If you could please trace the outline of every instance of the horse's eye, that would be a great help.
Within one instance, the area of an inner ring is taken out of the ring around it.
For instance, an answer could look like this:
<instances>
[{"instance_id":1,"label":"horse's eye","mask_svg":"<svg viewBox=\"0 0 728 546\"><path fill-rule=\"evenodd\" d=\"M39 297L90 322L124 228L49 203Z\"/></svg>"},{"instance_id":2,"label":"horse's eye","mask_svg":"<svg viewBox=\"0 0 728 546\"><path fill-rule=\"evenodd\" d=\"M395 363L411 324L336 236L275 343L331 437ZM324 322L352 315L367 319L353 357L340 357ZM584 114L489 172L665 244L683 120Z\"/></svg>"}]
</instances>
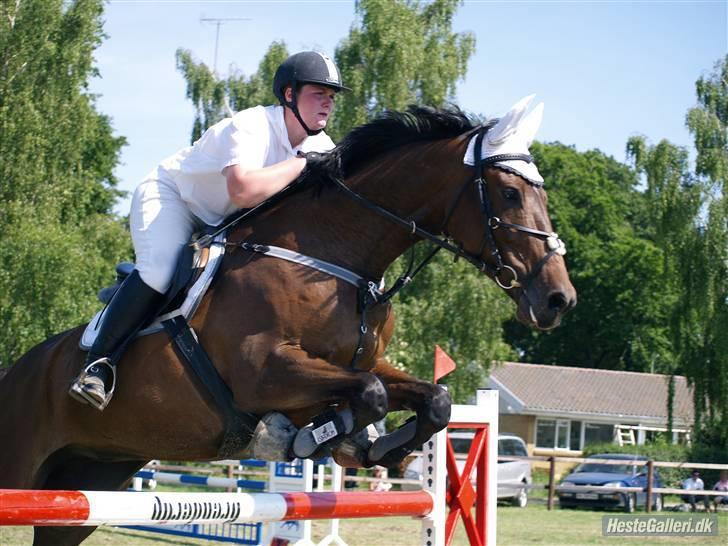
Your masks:
<instances>
[{"instance_id":1,"label":"horse's eye","mask_svg":"<svg viewBox=\"0 0 728 546\"><path fill-rule=\"evenodd\" d=\"M502 192L503 197L508 201L518 202L519 198L519 191L513 188L505 188Z\"/></svg>"}]
</instances>

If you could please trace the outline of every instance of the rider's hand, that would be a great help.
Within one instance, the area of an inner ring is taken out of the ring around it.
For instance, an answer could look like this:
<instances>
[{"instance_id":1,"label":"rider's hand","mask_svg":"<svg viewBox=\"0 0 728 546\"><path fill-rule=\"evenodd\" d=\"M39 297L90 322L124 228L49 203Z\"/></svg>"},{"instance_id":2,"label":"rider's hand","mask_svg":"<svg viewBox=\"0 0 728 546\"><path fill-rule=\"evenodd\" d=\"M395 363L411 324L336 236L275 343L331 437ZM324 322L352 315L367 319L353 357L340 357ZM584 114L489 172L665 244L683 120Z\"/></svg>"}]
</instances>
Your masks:
<instances>
[{"instance_id":1,"label":"rider's hand","mask_svg":"<svg viewBox=\"0 0 728 546\"><path fill-rule=\"evenodd\" d=\"M315 152L310 152L303 154L299 154L307 159L303 174L310 173L322 177L327 177L331 175L331 156L330 154Z\"/></svg>"}]
</instances>

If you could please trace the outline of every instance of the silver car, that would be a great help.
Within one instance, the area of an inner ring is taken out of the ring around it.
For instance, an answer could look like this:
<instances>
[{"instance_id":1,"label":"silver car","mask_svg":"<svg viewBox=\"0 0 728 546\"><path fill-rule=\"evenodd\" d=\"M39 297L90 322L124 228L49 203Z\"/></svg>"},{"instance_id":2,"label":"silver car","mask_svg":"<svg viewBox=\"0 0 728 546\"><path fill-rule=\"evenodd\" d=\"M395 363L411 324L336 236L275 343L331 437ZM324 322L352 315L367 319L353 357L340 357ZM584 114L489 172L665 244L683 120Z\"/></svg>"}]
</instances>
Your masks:
<instances>
[{"instance_id":1,"label":"silver car","mask_svg":"<svg viewBox=\"0 0 728 546\"><path fill-rule=\"evenodd\" d=\"M530 462L523 460L499 461L497 467L497 495L498 499L510 500L514 506L525 507L528 501L528 485L532 484ZM503 433L498 436L498 457L524 457L528 456L525 442L518 436L507 433ZM462 472L474 436L474 432L450 432L448 435L454 451L459 472ZM407 466L404 473L404 479L422 480L422 454L418 453L415 457ZM403 484L401 488L410 490L421 488L415 484Z\"/></svg>"}]
</instances>

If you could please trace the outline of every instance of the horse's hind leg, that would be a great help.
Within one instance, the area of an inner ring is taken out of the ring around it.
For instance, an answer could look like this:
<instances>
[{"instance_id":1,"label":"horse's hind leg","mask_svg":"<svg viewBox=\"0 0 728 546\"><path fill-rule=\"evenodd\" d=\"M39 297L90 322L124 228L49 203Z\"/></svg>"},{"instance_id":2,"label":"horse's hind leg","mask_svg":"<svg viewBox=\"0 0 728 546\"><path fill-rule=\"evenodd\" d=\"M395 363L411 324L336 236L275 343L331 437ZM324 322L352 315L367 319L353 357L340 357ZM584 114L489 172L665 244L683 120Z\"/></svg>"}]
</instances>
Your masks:
<instances>
[{"instance_id":1,"label":"horse's hind leg","mask_svg":"<svg viewBox=\"0 0 728 546\"><path fill-rule=\"evenodd\" d=\"M64 456L48 472L45 482L40 486L44 489L87 490L116 490L121 488L147 461L140 461L106 462L80 456L72 457ZM35 527L33 546L76 546L88 537L97 527L73 526L65 527Z\"/></svg>"},{"instance_id":2,"label":"horse's hind leg","mask_svg":"<svg viewBox=\"0 0 728 546\"><path fill-rule=\"evenodd\" d=\"M391 366L386 360L381 358L373 371L384 381L387 387L389 404L388 411L407 410L415 411L416 417L395 431L376 440L368 452L369 464L376 464L384 466L393 466L401 462L408 454L417 449L434 434L447 426L450 418L451 399L446 390L439 386L419 380Z\"/></svg>"}]
</instances>

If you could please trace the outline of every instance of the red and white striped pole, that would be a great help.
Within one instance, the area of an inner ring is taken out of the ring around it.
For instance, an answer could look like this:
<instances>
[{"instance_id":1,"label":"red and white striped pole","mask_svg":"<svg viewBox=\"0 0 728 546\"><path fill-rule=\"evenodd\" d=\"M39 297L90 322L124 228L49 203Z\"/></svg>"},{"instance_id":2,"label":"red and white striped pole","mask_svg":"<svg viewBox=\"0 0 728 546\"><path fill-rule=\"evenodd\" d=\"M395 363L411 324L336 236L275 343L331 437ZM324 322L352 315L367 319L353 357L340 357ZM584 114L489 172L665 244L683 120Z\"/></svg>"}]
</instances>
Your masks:
<instances>
[{"instance_id":1,"label":"red and white striped pole","mask_svg":"<svg viewBox=\"0 0 728 546\"><path fill-rule=\"evenodd\" d=\"M375 494L369 492L275 493L171 493L23 490L0 490L0 526L24 525L43 526L73 525L82 526L115 525L178 525L188 523L236 523L315 519L358 518L381 516L401 516L424 517L432 511L434 504L432 495L426 491L386 492Z\"/></svg>"}]
</instances>

